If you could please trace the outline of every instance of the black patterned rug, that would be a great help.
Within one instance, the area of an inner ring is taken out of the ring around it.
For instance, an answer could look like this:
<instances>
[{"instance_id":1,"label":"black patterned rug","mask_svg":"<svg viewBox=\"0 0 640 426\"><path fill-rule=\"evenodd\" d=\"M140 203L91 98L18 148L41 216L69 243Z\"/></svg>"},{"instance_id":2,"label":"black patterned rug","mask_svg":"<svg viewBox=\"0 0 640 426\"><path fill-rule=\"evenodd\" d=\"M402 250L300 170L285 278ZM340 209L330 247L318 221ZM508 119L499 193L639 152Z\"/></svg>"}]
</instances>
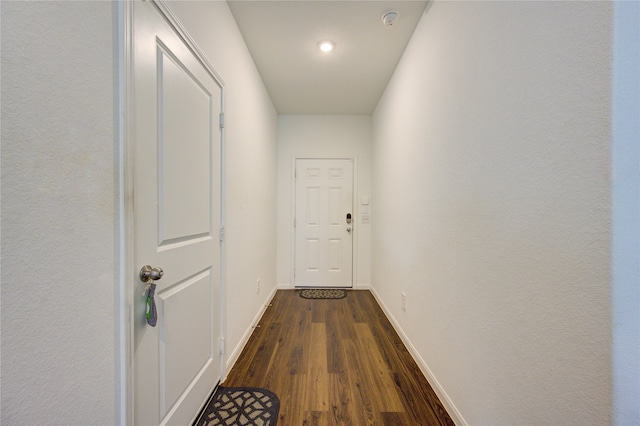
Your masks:
<instances>
[{"instance_id":1,"label":"black patterned rug","mask_svg":"<svg viewBox=\"0 0 640 426\"><path fill-rule=\"evenodd\" d=\"M220 425L229 426L233 425L254 426L273 426L277 424L280 402L277 396L269 390L259 388L239 387L224 387L220 386L196 423L197 426L216 426Z\"/></svg>"},{"instance_id":2,"label":"black patterned rug","mask_svg":"<svg viewBox=\"0 0 640 426\"><path fill-rule=\"evenodd\" d=\"M340 289L304 289L300 291L300 297L310 299L337 299L346 298L347 294L346 290Z\"/></svg>"}]
</instances>

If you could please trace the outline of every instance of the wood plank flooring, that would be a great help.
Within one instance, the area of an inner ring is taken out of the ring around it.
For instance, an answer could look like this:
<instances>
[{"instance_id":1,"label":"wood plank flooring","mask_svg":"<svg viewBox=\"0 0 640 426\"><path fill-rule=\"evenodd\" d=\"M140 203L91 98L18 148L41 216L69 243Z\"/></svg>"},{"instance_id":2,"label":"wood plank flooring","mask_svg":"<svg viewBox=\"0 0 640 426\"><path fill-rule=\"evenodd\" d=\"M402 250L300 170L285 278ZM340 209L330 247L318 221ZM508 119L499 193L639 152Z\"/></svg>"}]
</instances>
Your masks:
<instances>
[{"instance_id":1,"label":"wood plank flooring","mask_svg":"<svg viewBox=\"0 0 640 426\"><path fill-rule=\"evenodd\" d=\"M278 424L282 426L299 425L448 425L454 424L422 373L372 295L369 291L348 291L347 298L334 300L312 300L299 297L299 290L279 290L261 320L223 385L267 388L278 395L281 403Z\"/></svg>"}]
</instances>

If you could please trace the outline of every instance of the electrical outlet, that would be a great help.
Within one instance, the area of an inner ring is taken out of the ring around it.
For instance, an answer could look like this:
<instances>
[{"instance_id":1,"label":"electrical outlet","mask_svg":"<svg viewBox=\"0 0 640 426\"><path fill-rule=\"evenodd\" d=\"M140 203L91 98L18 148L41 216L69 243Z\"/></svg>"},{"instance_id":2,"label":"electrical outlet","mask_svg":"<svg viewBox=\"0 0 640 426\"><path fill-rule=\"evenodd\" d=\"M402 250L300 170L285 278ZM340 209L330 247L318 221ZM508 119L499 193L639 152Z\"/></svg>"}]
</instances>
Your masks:
<instances>
[{"instance_id":1,"label":"electrical outlet","mask_svg":"<svg viewBox=\"0 0 640 426\"><path fill-rule=\"evenodd\" d=\"M401 292L401 307L403 311L406 311L406 294L405 292Z\"/></svg>"},{"instance_id":2,"label":"electrical outlet","mask_svg":"<svg viewBox=\"0 0 640 426\"><path fill-rule=\"evenodd\" d=\"M260 279L257 279L257 289L256 287L257 294L260 294L260 289L261 291L260 284Z\"/></svg>"}]
</instances>

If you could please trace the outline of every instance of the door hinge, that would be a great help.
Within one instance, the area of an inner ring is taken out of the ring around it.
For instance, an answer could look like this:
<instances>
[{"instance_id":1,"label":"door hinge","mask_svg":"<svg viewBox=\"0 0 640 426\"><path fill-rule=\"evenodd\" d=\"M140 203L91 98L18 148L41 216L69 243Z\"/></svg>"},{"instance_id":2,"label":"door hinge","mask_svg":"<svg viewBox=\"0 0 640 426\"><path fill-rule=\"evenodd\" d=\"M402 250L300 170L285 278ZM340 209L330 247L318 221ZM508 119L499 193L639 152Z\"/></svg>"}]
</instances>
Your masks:
<instances>
[{"instance_id":1,"label":"door hinge","mask_svg":"<svg viewBox=\"0 0 640 426\"><path fill-rule=\"evenodd\" d=\"M219 115L219 125L220 129L224 129L225 125L224 114L222 111Z\"/></svg>"},{"instance_id":2,"label":"door hinge","mask_svg":"<svg viewBox=\"0 0 640 426\"><path fill-rule=\"evenodd\" d=\"M219 340L219 352L220 354L224 354L225 352L225 341L224 337L221 337Z\"/></svg>"},{"instance_id":3,"label":"door hinge","mask_svg":"<svg viewBox=\"0 0 640 426\"><path fill-rule=\"evenodd\" d=\"M296 219L294 217L294 229L296 227L297 223Z\"/></svg>"},{"instance_id":4,"label":"door hinge","mask_svg":"<svg viewBox=\"0 0 640 426\"><path fill-rule=\"evenodd\" d=\"M297 169L294 169L294 178L297 178Z\"/></svg>"},{"instance_id":5,"label":"door hinge","mask_svg":"<svg viewBox=\"0 0 640 426\"><path fill-rule=\"evenodd\" d=\"M225 228L223 227L222 226L219 230L219 239L220 241L224 241L225 235Z\"/></svg>"}]
</instances>

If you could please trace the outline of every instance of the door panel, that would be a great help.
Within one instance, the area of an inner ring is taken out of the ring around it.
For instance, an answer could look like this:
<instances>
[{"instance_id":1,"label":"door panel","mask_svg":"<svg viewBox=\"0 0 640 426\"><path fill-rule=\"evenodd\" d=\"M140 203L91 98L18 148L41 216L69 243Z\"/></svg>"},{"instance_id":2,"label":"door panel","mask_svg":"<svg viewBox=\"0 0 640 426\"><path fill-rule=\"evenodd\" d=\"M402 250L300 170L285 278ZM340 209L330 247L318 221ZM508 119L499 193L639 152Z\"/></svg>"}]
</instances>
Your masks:
<instances>
[{"instance_id":1,"label":"door panel","mask_svg":"<svg viewBox=\"0 0 640 426\"><path fill-rule=\"evenodd\" d=\"M212 332L202 333L202 328L194 327L194 324L212 324L211 312L209 308L211 297L212 282L211 270L199 274L160 292L157 296L158 309L159 313L158 332L161 336L159 350L161 375L160 392L161 412L166 412L168 407L173 406L188 387L198 376L202 372L208 368L211 361Z\"/></svg>"},{"instance_id":2,"label":"door panel","mask_svg":"<svg viewBox=\"0 0 640 426\"><path fill-rule=\"evenodd\" d=\"M342 240L334 239L330 239L328 246L328 269L331 271L340 271L342 268L341 262L342 256Z\"/></svg>"},{"instance_id":3,"label":"door panel","mask_svg":"<svg viewBox=\"0 0 640 426\"><path fill-rule=\"evenodd\" d=\"M296 159L295 240L295 287L352 287L352 247L353 223L348 224L346 220L347 213L352 213L353 175L353 161L345 159Z\"/></svg>"},{"instance_id":4,"label":"door panel","mask_svg":"<svg viewBox=\"0 0 640 426\"><path fill-rule=\"evenodd\" d=\"M213 112L212 95L167 49L159 43L157 76L159 81L158 85L159 127L162 133L158 138L158 148L160 169L159 174L160 232L161 244L176 240L211 235L212 216L210 194L211 129ZM190 135L189 148L185 149L184 135Z\"/></svg>"},{"instance_id":5,"label":"door panel","mask_svg":"<svg viewBox=\"0 0 640 426\"><path fill-rule=\"evenodd\" d=\"M145 284L139 282L134 295L134 419L135 425L190 424L221 376L218 343L220 336L220 248L218 234L220 223L221 134L219 127L222 87L154 3L136 1L134 5L133 100L134 263L138 269L146 264L164 269L164 276L156 282L155 300L158 314L157 326L152 327L146 323Z\"/></svg>"}]
</instances>

